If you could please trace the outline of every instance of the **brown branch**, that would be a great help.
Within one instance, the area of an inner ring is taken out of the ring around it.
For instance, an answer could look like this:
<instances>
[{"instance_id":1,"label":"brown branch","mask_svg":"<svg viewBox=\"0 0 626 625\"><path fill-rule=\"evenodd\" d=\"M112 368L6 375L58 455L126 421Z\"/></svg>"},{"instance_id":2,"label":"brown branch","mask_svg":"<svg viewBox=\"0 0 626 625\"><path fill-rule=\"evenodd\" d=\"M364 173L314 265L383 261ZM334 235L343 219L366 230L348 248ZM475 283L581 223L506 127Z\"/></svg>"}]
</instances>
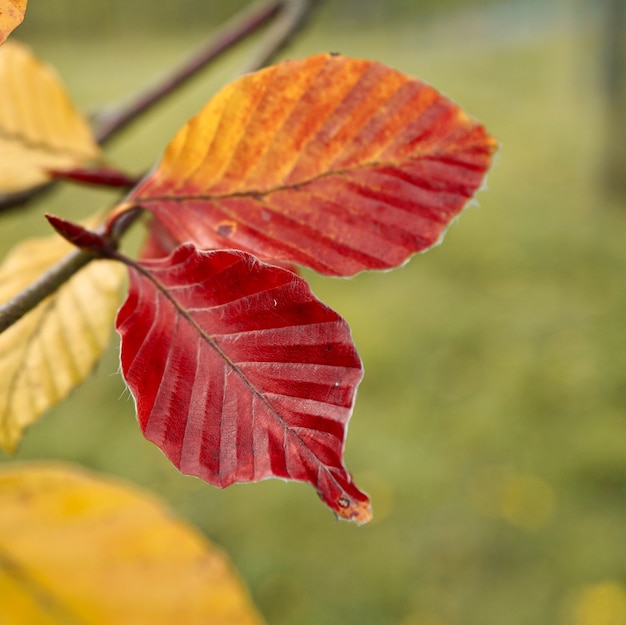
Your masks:
<instances>
[{"instance_id":1,"label":"brown branch","mask_svg":"<svg viewBox=\"0 0 626 625\"><path fill-rule=\"evenodd\" d=\"M144 88L126 102L109 109L104 109L97 113L93 121L94 132L99 143L106 142L150 109L170 95L220 56L272 19L280 10L284 3L279 0L263 0L245 9L224 25L211 37L210 41L196 50L184 61L161 78Z\"/></svg>"},{"instance_id":2,"label":"brown branch","mask_svg":"<svg viewBox=\"0 0 626 625\"><path fill-rule=\"evenodd\" d=\"M28 203L37 197L41 196L53 186L53 183L49 182L17 192L9 193L0 193L0 213L4 211L18 207Z\"/></svg>"},{"instance_id":3,"label":"brown branch","mask_svg":"<svg viewBox=\"0 0 626 625\"><path fill-rule=\"evenodd\" d=\"M123 235L137 220L143 212L141 208L130 206L114 218L111 217L95 231L89 231L78 225L47 215L48 220L58 233L71 243L85 246L73 251L40 276L37 280L0 307L0 334L14 324L48 297L52 295L80 270L93 260L100 258L107 259L116 258L114 251ZM59 228L58 221L61 225L70 226L70 230ZM78 237L72 236L78 232ZM93 240L97 242L94 247Z\"/></svg>"},{"instance_id":4,"label":"brown branch","mask_svg":"<svg viewBox=\"0 0 626 625\"><path fill-rule=\"evenodd\" d=\"M94 259L95 255L79 250L75 250L63 259L20 293L0 307L0 334L10 327L44 300L51 295L81 269Z\"/></svg>"},{"instance_id":5,"label":"brown branch","mask_svg":"<svg viewBox=\"0 0 626 625\"><path fill-rule=\"evenodd\" d=\"M322 0L284 0L283 9L273 23L249 61L242 68L241 73L257 71L272 61L275 56L280 52L308 21L312 10L320 4Z\"/></svg>"}]
</instances>

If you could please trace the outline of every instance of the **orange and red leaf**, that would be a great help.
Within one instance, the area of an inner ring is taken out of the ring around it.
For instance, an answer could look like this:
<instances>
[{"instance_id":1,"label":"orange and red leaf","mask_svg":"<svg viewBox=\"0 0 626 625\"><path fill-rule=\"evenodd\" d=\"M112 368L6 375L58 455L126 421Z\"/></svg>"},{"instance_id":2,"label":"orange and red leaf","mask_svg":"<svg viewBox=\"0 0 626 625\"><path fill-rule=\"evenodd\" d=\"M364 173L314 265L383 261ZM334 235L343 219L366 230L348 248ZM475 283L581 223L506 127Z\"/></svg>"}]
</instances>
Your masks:
<instances>
[{"instance_id":1,"label":"orange and red leaf","mask_svg":"<svg viewBox=\"0 0 626 625\"><path fill-rule=\"evenodd\" d=\"M0 45L4 42L13 30L23 22L27 4L27 0L0 0Z\"/></svg>"},{"instance_id":2,"label":"orange and red leaf","mask_svg":"<svg viewBox=\"0 0 626 625\"><path fill-rule=\"evenodd\" d=\"M189 241L204 249L235 248L246 250L265 260L299 263L325 274L347 276L368 269L385 269L400 265L413 254L438 243L448 225L480 188L497 144L484 128L429 85L378 63L332 55L319 55L296 61L288 61L236 80L216 95L173 139L158 167L131 193L130 201L149 209L177 243Z\"/></svg>"}]
</instances>

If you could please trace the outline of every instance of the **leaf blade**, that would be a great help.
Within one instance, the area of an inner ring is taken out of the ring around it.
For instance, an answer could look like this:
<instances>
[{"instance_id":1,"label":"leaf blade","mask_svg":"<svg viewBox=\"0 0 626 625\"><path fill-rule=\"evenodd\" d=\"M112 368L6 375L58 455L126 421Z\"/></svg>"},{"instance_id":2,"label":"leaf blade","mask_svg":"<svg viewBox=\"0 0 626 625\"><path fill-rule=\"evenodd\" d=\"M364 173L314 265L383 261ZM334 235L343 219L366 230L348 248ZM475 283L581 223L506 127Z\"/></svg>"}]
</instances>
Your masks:
<instances>
[{"instance_id":1,"label":"leaf blade","mask_svg":"<svg viewBox=\"0 0 626 625\"><path fill-rule=\"evenodd\" d=\"M200 252L190 244L178 248L169 258L140 262L131 271L129 295L118 315L116 325L121 337L121 361L123 374L136 402L138 419L145 436L156 444L183 473L195 475L219 487L274 477L310 482L328 506L342 517L365 523L371 516L368 497L355 486L342 461L345 432L352 410L357 386L362 376L362 367L344 320L314 297L305 281L290 271L261 263L246 253L231 251Z\"/></svg>"},{"instance_id":2,"label":"leaf blade","mask_svg":"<svg viewBox=\"0 0 626 625\"><path fill-rule=\"evenodd\" d=\"M11 193L34 187L50 180L49 170L72 169L99 160L100 152L86 121L70 100L65 89L53 70L39 61L26 46L11 41L4 44L0 49L0 135L0 151L3 156L0 166L0 192Z\"/></svg>"},{"instance_id":3,"label":"leaf blade","mask_svg":"<svg viewBox=\"0 0 626 625\"><path fill-rule=\"evenodd\" d=\"M27 463L4 466L0 471L0 589L0 620L33 623L75 623L135 625L139 623L165 624L174 622L260 625L262 621L228 558L195 529L176 517L152 496L118 480L105 479L68 465L53 463Z\"/></svg>"},{"instance_id":4,"label":"leaf blade","mask_svg":"<svg viewBox=\"0 0 626 625\"><path fill-rule=\"evenodd\" d=\"M497 144L483 127L427 84L377 63L330 55L319 55L300 61L289 61L241 78L226 87L174 137L158 167L131 194L131 199L149 209L178 242L191 241L204 249L233 247L251 252L264 260L301 263L325 274L348 276L366 269L386 269L403 263L413 254L437 243L450 223L480 187Z\"/></svg>"},{"instance_id":5,"label":"leaf blade","mask_svg":"<svg viewBox=\"0 0 626 625\"><path fill-rule=\"evenodd\" d=\"M56 292L0 335L0 447L9 453L14 451L27 428L36 422L46 410L60 401L90 373L108 344L125 277L122 264L110 261L96 261L81 270ZM73 249L69 243L55 236L26 240L13 248L0 267L0 302L6 302L28 286Z\"/></svg>"}]
</instances>

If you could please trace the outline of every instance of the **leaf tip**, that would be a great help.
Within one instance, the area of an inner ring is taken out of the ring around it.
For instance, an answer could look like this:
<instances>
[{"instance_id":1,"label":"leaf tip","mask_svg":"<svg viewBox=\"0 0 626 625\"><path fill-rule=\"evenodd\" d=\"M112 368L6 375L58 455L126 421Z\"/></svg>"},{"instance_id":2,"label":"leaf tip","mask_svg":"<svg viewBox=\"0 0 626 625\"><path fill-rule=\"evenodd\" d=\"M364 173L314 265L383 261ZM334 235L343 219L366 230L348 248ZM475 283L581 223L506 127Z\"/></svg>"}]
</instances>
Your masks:
<instances>
[{"instance_id":1,"label":"leaf tip","mask_svg":"<svg viewBox=\"0 0 626 625\"><path fill-rule=\"evenodd\" d=\"M370 522L373 518L371 503L368 497L364 495L365 499L359 501L345 497L340 497L333 508L339 518L355 522L358 526Z\"/></svg>"}]
</instances>

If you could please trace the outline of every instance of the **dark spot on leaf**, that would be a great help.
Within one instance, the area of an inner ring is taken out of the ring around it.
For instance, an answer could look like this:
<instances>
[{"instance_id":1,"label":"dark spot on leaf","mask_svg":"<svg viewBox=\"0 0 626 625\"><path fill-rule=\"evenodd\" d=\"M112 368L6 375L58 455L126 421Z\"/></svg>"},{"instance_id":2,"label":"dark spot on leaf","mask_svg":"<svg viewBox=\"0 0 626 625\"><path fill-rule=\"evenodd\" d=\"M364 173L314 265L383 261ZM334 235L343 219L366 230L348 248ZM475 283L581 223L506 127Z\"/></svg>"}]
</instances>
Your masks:
<instances>
[{"instance_id":1,"label":"dark spot on leaf","mask_svg":"<svg viewBox=\"0 0 626 625\"><path fill-rule=\"evenodd\" d=\"M236 223L231 221L223 221L218 224L216 231L218 235L225 238L229 238L233 235L236 230Z\"/></svg>"}]
</instances>

